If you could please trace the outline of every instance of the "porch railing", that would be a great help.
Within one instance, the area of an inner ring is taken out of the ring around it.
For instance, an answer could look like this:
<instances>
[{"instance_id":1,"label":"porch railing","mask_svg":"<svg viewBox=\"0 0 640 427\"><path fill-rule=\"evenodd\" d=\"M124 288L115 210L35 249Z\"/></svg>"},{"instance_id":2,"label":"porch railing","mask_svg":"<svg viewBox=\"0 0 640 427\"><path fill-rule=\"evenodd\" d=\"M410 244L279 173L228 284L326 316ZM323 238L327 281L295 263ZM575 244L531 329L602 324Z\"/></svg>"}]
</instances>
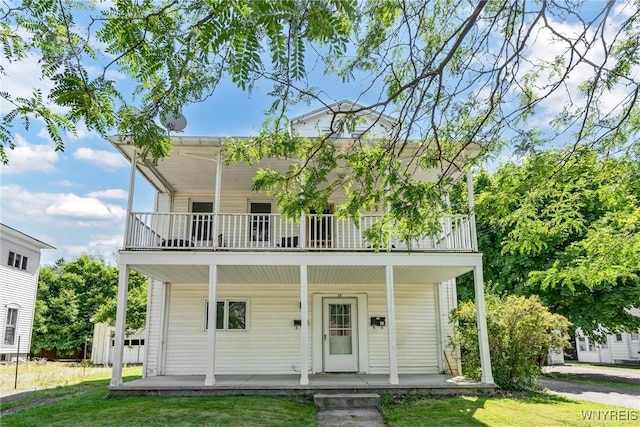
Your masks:
<instances>
[{"instance_id":1,"label":"porch railing","mask_svg":"<svg viewBox=\"0 0 640 427\"><path fill-rule=\"evenodd\" d=\"M215 214L134 212L130 214L130 219L125 235L125 249L143 250L158 249L255 250L307 250L330 251L372 251L376 250L365 238L365 231L379 219L380 215L366 215L361 218L358 227L352 220L339 218L335 215L327 214L320 215L312 214L307 215L299 222L287 219L278 214L222 213L218 215L218 233L214 231ZM441 233L435 236L425 236L406 243L392 238L388 247L380 250L403 251L473 251L472 232L468 216L464 215L445 215L441 220Z\"/></svg>"}]
</instances>

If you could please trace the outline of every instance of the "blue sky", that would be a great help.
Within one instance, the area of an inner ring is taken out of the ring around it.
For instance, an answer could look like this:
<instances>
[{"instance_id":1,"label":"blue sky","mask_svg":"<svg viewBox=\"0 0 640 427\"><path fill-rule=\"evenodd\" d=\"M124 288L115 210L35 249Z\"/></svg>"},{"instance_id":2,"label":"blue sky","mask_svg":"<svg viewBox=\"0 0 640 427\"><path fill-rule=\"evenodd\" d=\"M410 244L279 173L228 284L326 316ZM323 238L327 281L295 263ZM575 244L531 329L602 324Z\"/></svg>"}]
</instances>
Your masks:
<instances>
[{"instance_id":1,"label":"blue sky","mask_svg":"<svg viewBox=\"0 0 640 427\"><path fill-rule=\"evenodd\" d=\"M34 120L28 133L18 125L14 129L15 150L8 150L9 166L0 166L0 221L5 224L52 245L58 249L43 252L43 264L50 264L60 258L71 259L85 253L101 253L114 263L114 255L122 244L130 170L127 163L106 140L80 127L77 137L65 136L65 152L55 152L42 123ZM271 87L268 83L257 87L251 96L229 83L221 86L207 102L188 107L183 112L189 123L183 135L212 136L246 136L257 132L272 101L267 95ZM50 85L38 79L37 56L33 55L18 64L8 64L0 82L0 89L10 92L14 96L28 96L34 87L44 88L45 94ZM316 69L313 74L313 84L328 93L327 100L353 99L365 104L376 101L379 94L374 91L360 98L365 85L363 80L345 86L333 78L322 77L322 70ZM153 207L153 190L140 176L136 184L134 211L150 211ZM559 52L542 34L529 53L533 56L551 58ZM547 110L539 112L541 117L547 117L561 107L563 100L551 98ZM590 70L580 69L573 74L571 85L586 80ZM288 113L292 117L319 106L301 104ZM571 24L561 23L563 30L571 33L573 29ZM113 74L120 84L126 84L120 75ZM0 105L0 114L6 113L7 106ZM540 125L544 125L545 120L541 118Z\"/></svg>"}]
</instances>

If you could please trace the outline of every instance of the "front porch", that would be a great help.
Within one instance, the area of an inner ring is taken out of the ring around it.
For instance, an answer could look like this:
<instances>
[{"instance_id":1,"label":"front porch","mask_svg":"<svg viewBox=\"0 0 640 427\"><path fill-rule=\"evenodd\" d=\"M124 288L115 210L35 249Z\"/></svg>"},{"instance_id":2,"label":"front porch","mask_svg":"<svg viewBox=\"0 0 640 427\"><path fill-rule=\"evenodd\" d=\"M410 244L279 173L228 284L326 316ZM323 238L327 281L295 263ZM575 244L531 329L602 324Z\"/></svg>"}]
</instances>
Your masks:
<instances>
[{"instance_id":1,"label":"front porch","mask_svg":"<svg viewBox=\"0 0 640 427\"><path fill-rule=\"evenodd\" d=\"M216 385L205 385L205 375L165 376L151 376L109 387L109 395L202 396L250 395L305 396L321 393L365 392L383 394L436 395L493 395L496 385L487 384L445 374L399 375L399 384L389 384L389 375L353 374L309 374L309 384L300 385L300 375L288 374L286 375L216 375Z\"/></svg>"}]
</instances>

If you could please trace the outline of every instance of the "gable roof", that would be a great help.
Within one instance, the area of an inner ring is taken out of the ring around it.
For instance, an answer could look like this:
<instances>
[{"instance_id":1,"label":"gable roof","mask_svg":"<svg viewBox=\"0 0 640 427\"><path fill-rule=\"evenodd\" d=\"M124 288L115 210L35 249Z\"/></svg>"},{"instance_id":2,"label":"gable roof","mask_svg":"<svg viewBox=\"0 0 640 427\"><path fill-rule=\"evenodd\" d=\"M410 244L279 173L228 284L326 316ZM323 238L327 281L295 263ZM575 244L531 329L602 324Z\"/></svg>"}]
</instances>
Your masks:
<instances>
[{"instance_id":1,"label":"gable roof","mask_svg":"<svg viewBox=\"0 0 640 427\"><path fill-rule=\"evenodd\" d=\"M396 123L396 118L384 113L382 113L358 103L350 100L345 99L340 101L330 104L291 118L291 124L294 124L304 122L305 119L309 119L313 117L328 113L341 111L362 110L363 115L368 115L380 118L386 121L390 124ZM349 108L344 108L345 105Z\"/></svg>"},{"instance_id":2,"label":"gable roof","mask_svg":"<svg viewBox=\"0 0 640 427\"><path fill-rule=\"evenodd\" d=\"M32 237L24 233L6 225L0 223L0 230L2 235L12 237L15 239L22 241L30 245L39 249L57 249L50 245Z\"/></svg>"}]
</instances>

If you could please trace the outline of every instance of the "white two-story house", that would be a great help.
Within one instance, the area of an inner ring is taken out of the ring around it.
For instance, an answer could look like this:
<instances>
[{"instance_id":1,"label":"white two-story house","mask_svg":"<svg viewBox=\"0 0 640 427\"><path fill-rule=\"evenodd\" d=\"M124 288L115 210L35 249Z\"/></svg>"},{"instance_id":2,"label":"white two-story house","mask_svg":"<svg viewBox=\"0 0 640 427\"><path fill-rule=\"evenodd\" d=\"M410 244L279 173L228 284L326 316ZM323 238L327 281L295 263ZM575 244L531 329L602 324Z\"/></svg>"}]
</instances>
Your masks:
<instances>
[{"instance_id":1,"label":"white two-story house","mask_svg":"<svg viewBox=\"0 0 640 427\"><path fill-rule=\"evenodd\" d=\"M56 249L51 246L4 224L0 224L0 279L0 361L9 361L17 358L26 358L30 351L34 315L38 284L38 277L41 249Z\"/></svg>"},{"instance_id":2,"label":"white two-story house","mask_svg":"<svg viewBox=\"0 0 640 427\"><path fill-rule=\"evenodd\" d=\"M225 137L172 137L173 145L170 156L156 163L139 157L139 151L125 138L113 137L109 140L131 164L131 184L124 244L119 257L121 267L111 389L121 386L128 270L134 269L150 276L143 376L194 376L202 379L203 386L215 387L217 378L226 375L294 375L303 386L322 373L382 374L392 386L402 383L403 375L456 374L460 373L460 353L449 345L450 325L447 314L456 306L456 277L474 271L484 383L493 384L484 314L482 256L477 249L473 215L443 215L441 233L410 242L392 241L386 250L374 250L362 234L381 215L365 212L359 224L335 215L333 209L346 199L338 192L325 212L304 212L299 222L282 216L274 199L251 189L255 170L244 164L225 165ZM331 128L332 114L323 108L292 119L292 133L316 138L330 132L335 144L350 144L366 130L371 139L388 132L392 118L368 113L354 134ZM134 173L141 173L157 191L154 212L132 212ZM264 159L260 165L284 172L292 160ZM355 104L346 101L330 106L335 110L351 109ZM416 171L427 180L438 176L433 170ZM451 171L453 179L465 179L465 171Z\"/></svg>"}]
</instances>

